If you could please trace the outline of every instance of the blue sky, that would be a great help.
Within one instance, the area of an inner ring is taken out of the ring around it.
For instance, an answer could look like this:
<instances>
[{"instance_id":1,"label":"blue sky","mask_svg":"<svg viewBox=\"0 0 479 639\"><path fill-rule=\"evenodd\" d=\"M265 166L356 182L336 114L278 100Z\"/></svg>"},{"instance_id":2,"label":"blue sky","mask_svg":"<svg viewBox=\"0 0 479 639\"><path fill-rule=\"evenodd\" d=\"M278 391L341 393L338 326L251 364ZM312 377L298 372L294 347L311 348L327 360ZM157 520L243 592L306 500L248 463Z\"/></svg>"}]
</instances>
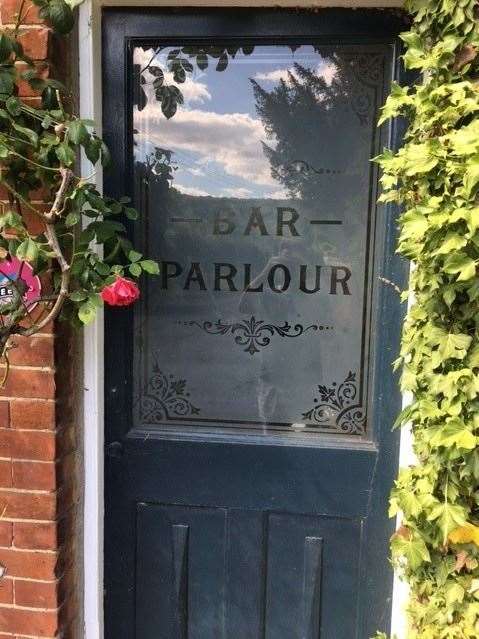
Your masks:
<instances>
[{"instance_id":1,"label":"blue sky","mask_svg":"<svg viewBox=\"0 0 479 639\"><path fill-rule=\"evenodd\" d=\"M288 47L260 46L249 56L239 53L224 72L216 72L215 61L210 58L210 65L204 72L194 67L194 72L181 87L186 102L169 121L164 117L148 86L147 91L150 98L144 111L134 113L135 127L138 131L136 152L139 159L152 150L155 145L174 150L173 160L178 167L173 186L190 195L205 195L250 198L266 198L279 199L287 197L282 185L274 181L270 174L269 164L262 150L261 140L274 145L274 140L268 140L261 121L257 116L250 78L255 78L264 89L271 90L282 78L287 79L287 72L297 62L320 73L330 82L334 74L334 68L315 53L312 46L302 46L293 53ZM150 60L153 52L136 49L135 62L143 65ZM158 54L157 63L164 70L169 48ZM148 74L144 74L148 82L154 78Z\"/></svg>"}]
</instances>

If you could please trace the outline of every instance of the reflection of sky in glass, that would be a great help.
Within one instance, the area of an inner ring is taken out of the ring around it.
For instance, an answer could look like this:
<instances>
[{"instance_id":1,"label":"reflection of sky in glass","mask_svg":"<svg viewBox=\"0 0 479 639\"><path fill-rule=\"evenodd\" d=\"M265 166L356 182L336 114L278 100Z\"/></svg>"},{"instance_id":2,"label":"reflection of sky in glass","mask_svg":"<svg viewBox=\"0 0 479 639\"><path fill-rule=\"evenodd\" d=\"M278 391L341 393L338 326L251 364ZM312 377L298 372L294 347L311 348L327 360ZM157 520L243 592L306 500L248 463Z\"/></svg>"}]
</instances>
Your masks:
<instances>
[{"instance_id":1,"label":"reflection of sky in glass","mask_svg":"<svg viewBox=\"0 0 479 639\"><path fill-rule=\"evenodd\" d=\"M230 197L283 199L287 197L284 187L271 177L270 164L262 149L262 141L274 146L274 140L268 139L262 122L257 115L252 85L249 80L254 79L269 92L282 79L288 82L288 73L296 62L314 71L329 83L334 76L335 68L330 62L321 58L312 46L303 46L292 52L288 47L255 47L254 55L247 56L239 51L234 60L230 57L229 66L234 67L234 74L229 67L221 73L215 70L215 61L210 58L210 65L202 72L194 63L194 71L180 87L186 101L173 118L167 120L161 112L161 108L155 98L150 84L144 85L148 98L147 106L140 112L135 109L134 124L138 132L136 136L136 158L141 161L158 146L174 151L173 163L176 167L174 187L186 194ZM143 67L151 60L154 51L136 48L133 62ZM166 58L171 49L167 48L158 54L154 64L166 70ZM154 79L147 71L145 78L149 83ZM172 82L171 74L166 74L166 82Z\"/></svg>"},{"instance_id":2,"label":"reflection of sky in glass","mask_svg":"<svg viewBox=\"0 0 479 639\"><path fill-rule=\"evenodd\" d=\"M153 93L153 75L145 71L147 101L142 111L134 108L136 197L144 213L142 251L162 263L162 276L146 281L137 322L135 356L141 375L135 377L138 393L146 387L157 356L167 374L187 380L189 392L202 411L189 420L209 427L217 424L240 428L291 428L291 424L303 423L319 384L340 384L351 371L356 377L359 397L366 397L373 247L375 239L371 192L374 176L370 156L379 143L375 117L384 69L374 44L358 51L355 46L302 46L295 51L282 45L257 46L250 57L239 52L223 72L216 70L217 61L210 54L206 71L199 70L194 57L187 81L178 85L167 72L164 84L178 86L186 101L169 121ZM294 337L271 333L262 334L269 339L253 353L239 343L241 329L258 323L262 326L316 327ZM173 184L168 183L157 169L151 156L156 147L172 152ZM133 63L142 69L151 61L155 51L137 48ZM159 53L152 64L166 70L170 47ZM215 333L216 321L236 332ZM345 287L336 283L337 274L347 282ZM319 424L307 426L314 431Z\"/></svg>"}]
</instances>

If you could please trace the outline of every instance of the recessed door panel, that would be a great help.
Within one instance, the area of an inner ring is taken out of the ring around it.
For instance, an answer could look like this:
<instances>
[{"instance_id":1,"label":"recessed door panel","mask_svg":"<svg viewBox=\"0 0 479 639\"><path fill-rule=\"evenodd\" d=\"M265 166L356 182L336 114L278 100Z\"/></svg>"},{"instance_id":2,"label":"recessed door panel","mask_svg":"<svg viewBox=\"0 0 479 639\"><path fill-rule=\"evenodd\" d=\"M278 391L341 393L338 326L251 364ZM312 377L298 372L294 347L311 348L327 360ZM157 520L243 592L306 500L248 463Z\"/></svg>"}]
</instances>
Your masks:
<instances>
[{"instance_id":1,"label":"recessed door panel","mask_svg":"<svg viewBox=\"0 0 479 639\"><path fill-rule=\"evenodd\" d=\"M137 577L137 636L154 639L224 639L225 563L225 538L226 512L221 509L216 510L167 506L150 506L141 503L138 508L138 537L136 573Z\"/></svg>"},{"instance_id":2,"label":"recessed door panel","mask_svg":"<svg viewBox=\"0 0 479 639\"><path fill-rule=\"evenodd\" d=\"M353 635L357 622L355 609L346 595L357 590L359 571L360 525L357 521L315 517L296 516L224 509L217 510L160 505L138 504L136 577L137 614L136 621L137 636L154 639L178 638L207 639L233 637L237 639L317 639L330 636L339 639L348 639Z\"/></svg>"},{"instance_id":3,"label":"recessed door panel","mask_svg":"<svg viewBox=\"0 0 479 639\"><path fill-rule=\"evenodd\" d=\"M357 625L356 608L347 593L357 592L359 572L360 524L356 521L271 514L269 518L267 607L266 634L267 639L283 638L296 639L318 639L323 636L338 639L348 639L353 636Z\"/></svg>"}]
</instances>

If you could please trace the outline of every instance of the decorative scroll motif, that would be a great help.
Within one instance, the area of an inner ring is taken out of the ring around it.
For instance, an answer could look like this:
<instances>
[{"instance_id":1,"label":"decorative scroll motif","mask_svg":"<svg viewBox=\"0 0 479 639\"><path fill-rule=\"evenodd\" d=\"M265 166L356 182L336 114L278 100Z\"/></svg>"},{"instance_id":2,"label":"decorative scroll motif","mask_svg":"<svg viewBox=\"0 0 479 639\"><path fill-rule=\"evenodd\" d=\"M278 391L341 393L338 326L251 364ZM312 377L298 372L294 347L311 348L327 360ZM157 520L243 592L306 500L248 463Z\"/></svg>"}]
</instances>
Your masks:
<instances>
[{"instance_id":1,"label":"decorative scroll motif","mask_svg":"<svg viewBox=\"0 0 479 639\"><path fill-rule=\"evenodd\" d=\"M361 125L367 125L373 113L374 101L374 91L381 82L383 63L383 54L365 54L345 56L349 69L350 77L349 77L351 96L350 105L357 116Z\"/></svg>"},{"instance_id":2,"label":"decorative scroll motif","mask_svg":"<svg viewBox=\"0 0 479 639\"><path fill-rule=\"evenodd\" d=\"M307 412L303 413L304 418L324 428L334 430L346 434L364 435L366 428L366 411L360 404L356 403L358 392L355 373L351 372L339 386L335 381L330 388L323 385L318 385L319 397L314 399L315 406Z\"/></svg>"},{"instance_id":3,"label":"decorative scroll motif","mask_svg":"<svg viewBox=\"0 0 479 639\"><path fill-rule=\"evenodd\" d=\"M177 379L172 375L167 375L162 372L157 362L153 368L153 374L148 383L147 393L140 398L140 408L141 420L146 423L159 423L164 420L174 419L200 414L200 409L193 405L189 399L190 394L186 389L186 381L182 379Z\"/></svg>"},{"instance_id":4,"label":"decorative scroll motif","mask_svg":"<svg viewBox=\"0 0 479 639\"><path fill-rule=\"evenodd\" d=\"M238 322L226 323L219 319L215 322L208 321L200 322L195 321L179 322L185 325L198 327L207 333L214 335L225 335L231 333L234 337L235 344L246 347L243 350L251 355L260 352L260 349L269 345L271 341L271 337L276 334L282 337L298 337L309 331L329 330L334 327L313 324L306 327L299 323L292 325L286 321L281 325L268 324L261 320L256 320L253 315L249 320L243 320Z\"/></svg>"}]
</instances>

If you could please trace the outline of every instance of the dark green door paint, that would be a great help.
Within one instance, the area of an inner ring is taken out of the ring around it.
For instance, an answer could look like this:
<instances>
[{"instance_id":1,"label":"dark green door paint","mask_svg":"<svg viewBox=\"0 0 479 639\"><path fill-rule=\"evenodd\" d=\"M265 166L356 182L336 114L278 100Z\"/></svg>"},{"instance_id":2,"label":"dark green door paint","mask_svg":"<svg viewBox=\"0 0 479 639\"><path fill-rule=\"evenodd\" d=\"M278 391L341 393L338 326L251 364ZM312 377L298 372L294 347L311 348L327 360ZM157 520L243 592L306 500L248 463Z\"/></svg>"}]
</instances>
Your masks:
<instances>
[{"instance_id":1,"label":"dark green door paint","mask_svg":"<svg viewBox=\"0 0 479 639\"><path fill-rule=\"evenodd\" d=\"M129 191L142 214L135 237L147 255L161 262L161 275L143 284L141 302L133 309L106 311L105 613L106 639L367 639L378 629L389 629L392 577L387 558L392 524L387 518L387 497L397 468L398 436L390 428L402 400L391 367L398 345L402 312L395 289L384 282L404 283L406 268L394 255L395 209L376 206L378 174L368 158L401 137L398 123L378 131L374 123L394 77L400 79L397 34L405 26L399 12L332 10L313 12L250 10L103 10L104 132L115 161L115 171L105 177L106 192L118 197ZM177 92L163 87L177 85L185 98L173 115ZM177 66L185 59L185 83Z\"/></svg>"}]
</instances>

